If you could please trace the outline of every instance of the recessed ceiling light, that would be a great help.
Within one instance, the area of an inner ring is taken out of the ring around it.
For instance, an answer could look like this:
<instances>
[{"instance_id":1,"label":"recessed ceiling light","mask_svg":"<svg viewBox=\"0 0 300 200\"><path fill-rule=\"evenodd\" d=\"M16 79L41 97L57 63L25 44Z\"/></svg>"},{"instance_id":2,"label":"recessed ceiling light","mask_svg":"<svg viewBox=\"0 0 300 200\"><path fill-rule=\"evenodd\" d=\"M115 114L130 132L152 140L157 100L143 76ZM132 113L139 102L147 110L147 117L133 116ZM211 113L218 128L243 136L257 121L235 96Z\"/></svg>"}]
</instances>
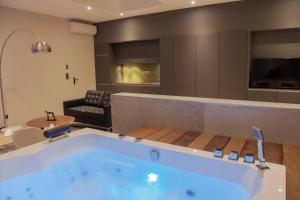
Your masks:
<instances>
[{"instance_id":1,"label":"recessed ceiling light","mask_svg":"<svg viewBox=\"0 0 300 200\"><path fill-rule=\"evenodd\" d=\"M86 8L87 10L91 10L93 8L91 6L87 6Z\"/></svg>"},{"instance_id":2,"label":"recessed ceiling light","mask_svg":"<svg viewBox=\"0 0 300 200\"><path fill-rule=\"evenodd\" d=\"M196 3L195 0L193 0L189 3L193 5Z\"/></svg>"},{"instance_id":3,"label":"recessed ceiling light","mask_svg":"<svg viewBox=\"0 0 300 200\"><path fill-rule=\"evenodd\" d=\"M123 17L124 15L124 13L120 13L120 16Z\"/></svg>"}]
</instances>

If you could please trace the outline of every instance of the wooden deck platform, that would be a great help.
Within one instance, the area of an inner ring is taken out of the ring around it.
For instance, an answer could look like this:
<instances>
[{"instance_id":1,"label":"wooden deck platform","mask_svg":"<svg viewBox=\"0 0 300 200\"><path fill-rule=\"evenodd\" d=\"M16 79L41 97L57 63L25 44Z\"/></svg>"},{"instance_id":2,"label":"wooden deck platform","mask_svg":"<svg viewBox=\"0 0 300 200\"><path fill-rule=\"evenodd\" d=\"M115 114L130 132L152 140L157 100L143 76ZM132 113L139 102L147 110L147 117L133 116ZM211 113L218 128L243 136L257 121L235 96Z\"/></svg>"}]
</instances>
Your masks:
<instances>
[{"instance_id":1,"label":"wooden deck platform","mask_svg":"<svg viewBox=\"0 0 300 200\"><path fill-rule=\"evenodd\" d=\"M215 135L211 133L205 133L186 131L169 128L165 128L153 125L149 125L131 132L127 135L155 141L177 145L185 147L208 151L213 152L217 148L223 149L224 154L229 154L230 151L237 151L242 158L248 153L252 153L257 160L257 142L254 140L248 140L241 138L237 138ZM265 143L265 159L269 162L285 165L287 170L287 200L296 200L300 199L300 146L296 146L281 144L269 143Z\"/></svg>"}]
</instances>

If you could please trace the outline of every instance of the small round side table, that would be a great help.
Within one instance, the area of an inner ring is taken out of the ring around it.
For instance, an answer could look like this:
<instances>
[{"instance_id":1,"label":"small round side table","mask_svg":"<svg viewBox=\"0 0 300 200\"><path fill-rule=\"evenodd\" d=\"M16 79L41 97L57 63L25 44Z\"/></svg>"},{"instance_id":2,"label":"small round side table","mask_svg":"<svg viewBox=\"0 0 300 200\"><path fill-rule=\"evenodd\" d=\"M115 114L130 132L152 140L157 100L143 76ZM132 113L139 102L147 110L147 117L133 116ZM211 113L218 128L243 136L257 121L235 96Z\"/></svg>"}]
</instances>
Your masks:
<instances>
[{"instance_id":1,"label":"small round side table","mask_svg":"<svg viewBox=\"0 0 300 200\"><path fill-rule=\"evenodd\" d=\"M55 115L56 121L47 121L47 117L42 117L33 119L27 122L26 125L30 127L34 127L44 129L46 129L50 126L55 125L53 126L58 126L62 125L69 124L73 123L75 120L75 118L71 116L59 115Z\"/></svg>"}]
</instances>

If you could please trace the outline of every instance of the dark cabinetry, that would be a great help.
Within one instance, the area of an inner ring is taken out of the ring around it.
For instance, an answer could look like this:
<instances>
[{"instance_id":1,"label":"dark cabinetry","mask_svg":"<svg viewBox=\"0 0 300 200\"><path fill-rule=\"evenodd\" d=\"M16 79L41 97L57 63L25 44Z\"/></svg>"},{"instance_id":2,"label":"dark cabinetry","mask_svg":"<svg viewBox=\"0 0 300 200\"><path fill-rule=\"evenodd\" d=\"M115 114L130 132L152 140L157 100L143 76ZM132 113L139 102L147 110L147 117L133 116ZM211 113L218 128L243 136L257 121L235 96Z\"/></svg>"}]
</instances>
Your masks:
<instances>
[{"instance_id":1,"label":"dark cabinetry","mask_svg":"<svg viewBox=\"0 0 300 200\"><path fill-rule=\"evenodd\" d=\"M219 94L219 81L220 67L219 58L220 40L219 33L211 33L213 34L198 35L196 39L196 96L200 97L213 98L218 98Z\"/></svg>"},{"instance_id":2,"label":"dark cabinetry","mask_svg":"<svg viewBox=\"0 0 300 200\"><path fill-rule=\"evenodd\" d=\"M248 56L247 52L248 46L248 31L229 31L227 32L221 32L220 35L220 98L241 99L246 99L247 81L247 60Z\"/></svg>"},{"instance_id":3,"label":"dark cabinetry","mask_svg":"<svg viewBox=\"0 0 300 200\"><path fill-rule=\"evenodd\" d=\"M174 40L172 36L168 37L164 37L160 38L160 78L161 90L161 94L168 95L173 95L174 93L173 81L174 71Z\"/></svg>"},{"instance_id":4,"label":"dark cabinetry","mask_svg":"<svg viewBox=\"0 0 300 200\"><path fill-rule=\"evenodd\" d=\"M96 60L97 88L102 88L116 92L123 92L146 93L187 96L193 96L213 98L242 99L252 98L257 99L256 95L262 95L254 92L247 93L247 73L248 51L248 31L229 31L225 32L197 35L169 36L162 37L158 40L147 40L113 44L113 54L109 44L97 44L95 48ZM136 85L131 85L111 84L111 70L114 62L122 64L131 63L144 63L151 62L160 63L160 87L155 87ZM284 100L286 95L281 95Z\"/></svg>"},{"instance_id":5,"label":"dark cabinetry","mask_svg":"<svg viewBox=\"0 0 300 200\"><path fill-rule=\"evenodd\" d=\"M114 48L115 56L117 63L123 64L140 63L159 63L159 41L157 40L148 40L144 41L137 41L121 43L114 44Z\"/></svg>"},{"instance_id":6,"label":"dark cabinetry","mask_svg":"<svg viewBox=\"0 0 300 200\"><path fill-rule=\"evenodd\" d=\"M113 61L111 51L111 47L109 43L103 43L97 44L96 42L95 47L95 64L96 80L96 84L98 88L98 85L106 85L111 83L111 70L113 63Z\"/></svg>"},{"instance_id":7,"label":"dark cabinetry","mask_svg":"<svg viewBox=\"0 0 300 200\"><path fill-rule=\"evenodd\" d=\"M296 91L292 90L285 90L287 91L282 90L278 90L277 95L277 102L284 103L291 103L300 104L300 91L294 90Z\"/></svg>"},{"instance_id":8,"label":"dark cabinetry","mask_svg":"<svg viewBox=\"0 0 300 200\"><path fill-rule=\"evenodd\" d=\"M123 92L134 93L154 94L160 94L160 88L159 86L145 85L141 85L123 84L112 84L111 89L113 93Z\"/></svg>"},{"instance_id":9,"label":"dark cabinetry","mask_svg":"<svg viewBox=\"0 0 300 200\"><path fill-rule=\"evenodd\" d=\"M248 89L247 96L247 100L256 101L272 102L276 102L277 100L277 92L276 90L258 89Z\"/></svg>"},{"instance_id":10,"label":"dark cabinetry","mask_svg":"<svg viewBox=\"0 0 300 200\"><path fill-rule=\"evenodd\" d=\"M174 39L174 79L173 77L174 83L174 91L175 95L191 96L195 96L195 64L196 52L195 48L196 44L195 42L197 37L193 36L175 36Z\"/></svg>"},{"instance_id":11,"label":"dark cabinetry","mask_svg":"<svg viewBox=\"0 0 300 200\"><path fill-rule=\"evenodd\" d=\"M300 91L298 90L294 90L268 89L248 89L247 95L247 99L250 100L259 101L272 102L285 103L289 103L300 104Z\"/></svg>"}]
</instances>

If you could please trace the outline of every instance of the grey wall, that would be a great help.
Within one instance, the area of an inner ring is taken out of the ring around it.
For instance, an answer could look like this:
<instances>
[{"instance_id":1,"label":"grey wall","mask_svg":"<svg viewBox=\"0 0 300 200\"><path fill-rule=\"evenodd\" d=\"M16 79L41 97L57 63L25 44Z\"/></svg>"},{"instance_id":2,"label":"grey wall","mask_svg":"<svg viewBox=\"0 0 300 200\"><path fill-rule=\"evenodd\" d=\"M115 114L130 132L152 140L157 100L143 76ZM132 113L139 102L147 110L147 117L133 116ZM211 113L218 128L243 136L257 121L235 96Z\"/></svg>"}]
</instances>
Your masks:
<instances>
[{"instance_id":1,"label":"grey wall","mask_svg":"<svg viewBox=\"0 0 300 200\"><path fill-rule=\"evenodd\" d=\"M271 91L267 94L263 91L248 90L248 79L251 51L251 43L253 48L252 55L269 56L275 56L274 51L282 55L281 47L287 53L287 48L295 55L299 54L299 44L292 43L299 39L298 31L292 31L288 34L274 31L278 29L294 29L300 27L300 0L244 0L244 1L187 9L135 17L100 23L98 25L98 33L95 37L95 44L120 42L153 39L160 39L161 88L161 94L236 99L243 99L267 101L289 102L293 103L300 102L300 93L295 95L287 91L282 91L277 99L278 91ZM98 58L96 62L96 68L111 68ZM102 82L97 79L97 88L108 88ZM285 41L286 44L281 44L281 40L288 36L292 41ZM251 41L251 32L255 39ZM273 30L270 37L269 30ZM280 44L273 44L277 40ZM95 70L101 72L105 70Z\"/></svg>"},{"instance_id":2,"label":"grey wall","mask_svg":"<svg viewBox=\"0 0 300 200\"><path fill-rule=\"evenodd\" d=\"M290 28L300 27L300 0L243 0L245 1L194 8L168 12L136 17L120 20L98 23L98 35L95 36L95 42L116 42L136 40L141 40L155 38L160 38L161 36L174 35L181 35L202 34L232 30L264 30Z\"/></svg>"}]
</instances>

